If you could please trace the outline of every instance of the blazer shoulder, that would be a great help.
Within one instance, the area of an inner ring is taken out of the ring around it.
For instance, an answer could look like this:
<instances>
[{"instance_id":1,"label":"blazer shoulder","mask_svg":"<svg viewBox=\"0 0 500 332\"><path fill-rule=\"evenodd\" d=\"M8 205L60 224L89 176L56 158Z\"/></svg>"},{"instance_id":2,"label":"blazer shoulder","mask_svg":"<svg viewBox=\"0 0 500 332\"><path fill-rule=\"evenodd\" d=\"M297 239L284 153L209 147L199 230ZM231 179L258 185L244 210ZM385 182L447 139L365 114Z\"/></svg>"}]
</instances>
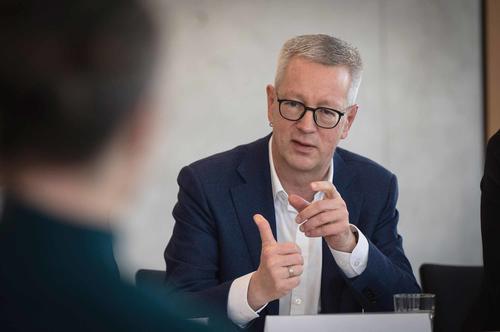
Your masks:
<instances>
[{"instance_id":1,"label":"blazer shoulder","mask_svg":"<svg viewBox=\"0 0 500 332\"><path fill-rule=\"evenodd\" d=\"M220 152L196 161L186 166L204 178L209 179L213 177L217 178L219 174L223 174L226 176L230 175L231 171L236 170L238 167L248 155L256 156L257 155L262 155L262 151L266 149L268 140L268 136L249 143L240 145L226 151ZM254 153L257 151L261 153Z\"/></svg>"}]
</instances>

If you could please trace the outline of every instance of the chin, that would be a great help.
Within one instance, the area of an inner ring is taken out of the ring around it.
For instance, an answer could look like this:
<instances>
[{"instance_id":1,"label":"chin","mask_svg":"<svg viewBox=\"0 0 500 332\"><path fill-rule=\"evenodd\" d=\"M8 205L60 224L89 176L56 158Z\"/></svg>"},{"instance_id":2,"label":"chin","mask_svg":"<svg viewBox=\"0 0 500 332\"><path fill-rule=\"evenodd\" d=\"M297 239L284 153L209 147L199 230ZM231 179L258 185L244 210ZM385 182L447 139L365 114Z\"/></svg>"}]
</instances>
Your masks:
<instances>
[{"instance_id":1,"label":"chin","mask_svg":"<svg viewBox=\"0 0 500 332\"><path fill-rule=\"evenodd\" d=\"M294 169L299 171L306 172L311 171L317 168L319 164L317 161L312 160L309 158L292 158L289 162L290 167Z\"/></svg>"}]
</instances>

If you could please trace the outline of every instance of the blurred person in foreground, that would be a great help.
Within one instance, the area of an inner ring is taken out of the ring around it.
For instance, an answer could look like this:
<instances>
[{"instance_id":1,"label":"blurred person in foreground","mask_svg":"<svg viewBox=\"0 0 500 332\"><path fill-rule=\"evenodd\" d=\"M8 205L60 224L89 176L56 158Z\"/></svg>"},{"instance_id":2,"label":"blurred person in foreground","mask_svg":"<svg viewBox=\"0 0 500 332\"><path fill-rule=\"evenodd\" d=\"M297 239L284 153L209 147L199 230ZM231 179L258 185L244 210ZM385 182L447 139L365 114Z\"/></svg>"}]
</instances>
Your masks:
<instances>
[{"instance_id":1,"label":"blurred person in foreground","mask_svg":"<svg viewBox=\"0 0 500 332\"><path fill-rule=\"evenodd\" d=\"M137 0L12 1L8 0L0 4L0 40L2 49L0 59L0 173L5 196L0 223L0 331L185 331L204 330L199 326L180 318L182 301L155 294L152 290L140 289L121 281L113 255L110 224L119 218L138 179L152 124L153 111L147 108L147 89L151 74L156 41L156 35L151 21Z\"/></svg>"},{"instance_id":2,"label":"blurred person in foreground","mask_svg":"<svg viewBox=\"0 0 500 332\"><path fill-rule=\"evenodd\" d=\"M496 331L500 330L500 130L489 139L487 146L484 173L481 182L481 227L484 270L481 293L477 302L471 310L464 324L463 331Z\"/></svg>"},{"instance_id":3,"label":"blurred person in foreground","mask_svg":"<svg viewBox=\"0 0 500 332\"><path fill-rule=\"evenodd\" d=\"M398 213L396 206L398 191L396 176L373 161L338 147L339 141L347 137L358 111L355 101L361 78L362 64L358 50L340 39L326 35L303 35L286 41L281 51L274 85L267 85L267 118L272 129L271 134L252 143L203 159L183 168L178 177L179 188L178 201L172 213L176 222L171 239L165 251L168 281L181 291L192 293L226 310L228 318L238 326L261 330L264 315L296 315L325 313L393 310L393 293L414 293L420 291L402 247L402 237L397 233Z\"/></svg>"},{"instance_id":4,"label":"blurred person in foreground","mask_svg":"<svg viewBox=\"0 0 500 332\"><path fill-rule=\"evenodd\" d=\"M484 174L481 183L481 228L483 247L484 275L483 293L485 302L484 312L485 318L483 323L482 330L500 330L500 131L490 138L487 148Z\"/></svg>"}]
</instances>

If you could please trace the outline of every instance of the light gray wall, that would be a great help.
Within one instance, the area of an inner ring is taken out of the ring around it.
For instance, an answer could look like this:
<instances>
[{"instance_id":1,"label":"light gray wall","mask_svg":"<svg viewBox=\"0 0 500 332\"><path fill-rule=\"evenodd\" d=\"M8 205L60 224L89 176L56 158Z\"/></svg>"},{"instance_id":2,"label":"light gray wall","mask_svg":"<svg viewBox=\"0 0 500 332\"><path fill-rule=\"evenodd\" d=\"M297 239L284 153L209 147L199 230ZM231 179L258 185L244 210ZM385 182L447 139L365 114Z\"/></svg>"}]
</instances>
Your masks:
<instances>
[{"instance_id":1,"label":"light gray wall","mask_svg":"<svg viewBox=\"0 0 500 332\"><path fill-rule=\"evenodd\" d=\"M399 229L404 238L404 248L416 272L423 261L456 264L481 264L481 248L479 226L479 183L482 171L482 116L480 63L480 2L476 0L444 0L266 1L168 1L156 0L153 4L161 25L170 32L164 36L169 50L159 74L159 91L157 104L164 116L159 122L162 126L148 178L139 196L139 203L131 207L131 214L121 226L117 254L123 274L130 277L138 268L164 269L163 251L173 228L171 213L177 194L176 176L182 166L206 156L261 137L270 131L266 118L265 85L273 81L277 54L283 42L291 36L308 33L334 34L358 46L364 59L365 73L358 100L360 110L350 136L341 146L370 157L388 168L398 176L400 188L399 210L401 215Z\"/></svg>"}]
</instances>

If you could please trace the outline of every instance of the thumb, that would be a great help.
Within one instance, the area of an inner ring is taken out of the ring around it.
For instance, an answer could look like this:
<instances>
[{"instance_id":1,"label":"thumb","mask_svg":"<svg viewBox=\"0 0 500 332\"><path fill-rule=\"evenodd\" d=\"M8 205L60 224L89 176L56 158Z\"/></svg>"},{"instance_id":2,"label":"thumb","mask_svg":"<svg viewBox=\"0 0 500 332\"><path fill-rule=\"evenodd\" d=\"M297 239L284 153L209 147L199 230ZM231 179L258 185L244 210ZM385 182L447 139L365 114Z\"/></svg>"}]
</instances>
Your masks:
<instances>
[{"instance_id":1,"label":"thumb","mask_svg":"<svg viewBox=\"0 0 500 332\"><path fill-rule=\"evenodd\" d=\"M261 215L257 214L253 216L254 221L258 227L262 243L262 245L267 244L272 244L277 243L275 239L268 221Z\"/></svg>"},{"instance_id":2,"label":"thumb","mask_svg":"<svg viewBox=\"0 0 500 332\"><path fill-rule=\"evenodd\" d=\"M300 196L294 194L290 194L288 198L289 203L296 209L299 213L308 206L311 204L306 200Z\"/></svg>"}]
</instances>

